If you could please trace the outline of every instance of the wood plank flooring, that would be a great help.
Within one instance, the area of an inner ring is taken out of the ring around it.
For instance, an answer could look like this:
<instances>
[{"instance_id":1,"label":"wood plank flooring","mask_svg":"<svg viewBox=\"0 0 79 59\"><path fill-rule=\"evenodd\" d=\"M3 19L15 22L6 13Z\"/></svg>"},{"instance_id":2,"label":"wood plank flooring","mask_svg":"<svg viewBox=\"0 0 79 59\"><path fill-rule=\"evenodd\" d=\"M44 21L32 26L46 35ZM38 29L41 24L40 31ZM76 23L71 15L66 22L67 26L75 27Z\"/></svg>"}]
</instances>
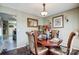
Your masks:
<instances>
[{"instance_id":1,"label":"wood plank flooring","mask_svg":"<svg viewBox=\"0 0 79 59\"><path fill-rule=\"evenodd\" d=\"M20 48L8 51L3 51L0 55L33 55L27 47L23 47L21 48ZM72 55L79 55L79 50L73 50L71 54ZM52 52L47 52L46 55L55 55L50 53Z\"/></svg>"}]
</instances>

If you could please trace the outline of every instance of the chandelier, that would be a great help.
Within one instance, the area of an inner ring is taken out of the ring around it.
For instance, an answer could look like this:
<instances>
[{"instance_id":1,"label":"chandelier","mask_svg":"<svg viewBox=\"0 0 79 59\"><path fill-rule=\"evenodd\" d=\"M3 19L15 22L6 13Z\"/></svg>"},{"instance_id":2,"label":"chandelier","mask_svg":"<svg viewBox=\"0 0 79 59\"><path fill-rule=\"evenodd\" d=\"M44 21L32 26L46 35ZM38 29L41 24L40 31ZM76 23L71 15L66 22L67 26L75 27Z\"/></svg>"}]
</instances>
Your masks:
<instances>
[{"instance_id":1,"label":"chandelier","mask_svg":"<svg viewBox=\"0 0 79 59\"><path fill-rule=\"evenodd\" d=\"M46 16L47 14L46 10L45 9L45 3L43 3L43 11L41 13L42 16Z\"/></svg>"}]
</instances>

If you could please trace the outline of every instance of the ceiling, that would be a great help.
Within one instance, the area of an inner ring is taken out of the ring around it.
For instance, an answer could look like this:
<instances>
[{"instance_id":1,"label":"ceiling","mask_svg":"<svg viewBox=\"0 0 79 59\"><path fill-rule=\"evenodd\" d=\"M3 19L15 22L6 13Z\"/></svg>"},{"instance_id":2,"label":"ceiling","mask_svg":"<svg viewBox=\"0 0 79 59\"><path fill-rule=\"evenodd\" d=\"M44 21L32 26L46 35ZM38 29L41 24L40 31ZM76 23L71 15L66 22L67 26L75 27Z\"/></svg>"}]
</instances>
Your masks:
<instances>
[{"instance_id":1,"label":"ceiling","mask_svg":"<svg viewBox=\"0 0 79 59\"><path fill-rule=\"evenodd\" d=\"M18 10L31 14L37 16L42 17L40 14L40 13L43 9L41 8L43 8L42 3L4 3L0 4L0 5L12 8ZM46 3L46 10L48 13L48 15L46 16L48 16L61 12L75 8L79 6L79 4L75 3Z\"/></svg>"}]
</instances>

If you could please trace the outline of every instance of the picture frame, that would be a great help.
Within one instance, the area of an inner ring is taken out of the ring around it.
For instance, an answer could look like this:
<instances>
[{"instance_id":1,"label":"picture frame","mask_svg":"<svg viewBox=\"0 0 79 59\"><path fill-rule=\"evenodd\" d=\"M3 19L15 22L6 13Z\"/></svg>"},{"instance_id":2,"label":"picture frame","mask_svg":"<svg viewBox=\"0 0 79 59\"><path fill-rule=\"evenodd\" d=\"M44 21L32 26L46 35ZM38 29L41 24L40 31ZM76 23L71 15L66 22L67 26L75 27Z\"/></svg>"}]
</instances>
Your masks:
<instances>
[{"instance_id":1,"label":"picture frame","mask_svg":"<svg viewBox=\"0 0 79 59\"><path fill-rule=\"evenodd\" d=\"M60 16L53 17L52 22L53 27L56 28L63 28L64 26L64 16L62 15L58 15Z\"/></svg>"},{"instance_id":2,"label":"picture frame","mask_svg":"<svg viewBox=\"0 0 79 59\"><path fill-rule=\"evenodd\" d=\"M37 19L27 18L27 26L30 27L38 27L38 20Z\"/></svg>"}]
</instances>

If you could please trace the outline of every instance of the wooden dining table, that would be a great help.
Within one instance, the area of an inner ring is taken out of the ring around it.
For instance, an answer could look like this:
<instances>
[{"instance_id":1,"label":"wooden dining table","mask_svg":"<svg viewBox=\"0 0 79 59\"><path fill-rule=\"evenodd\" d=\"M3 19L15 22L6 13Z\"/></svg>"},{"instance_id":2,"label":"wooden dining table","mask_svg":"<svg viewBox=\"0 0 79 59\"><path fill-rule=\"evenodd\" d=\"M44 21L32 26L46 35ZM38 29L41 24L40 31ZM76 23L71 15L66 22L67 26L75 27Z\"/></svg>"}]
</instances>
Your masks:
<instances>
[{"instance_id":1,"label":"wooden dining table","mask_svg":"<svg viewBox=\"0 0 79 59\"><path fill-rule=\"evenodd\" d=\"M60 47L60 44L56 43L52 42L54 41L48 40L42 39L44 40L38 40L37 43L42 45L43 46L48 48L49 49L51 47Z\"/></svg>"}]
</instances>

